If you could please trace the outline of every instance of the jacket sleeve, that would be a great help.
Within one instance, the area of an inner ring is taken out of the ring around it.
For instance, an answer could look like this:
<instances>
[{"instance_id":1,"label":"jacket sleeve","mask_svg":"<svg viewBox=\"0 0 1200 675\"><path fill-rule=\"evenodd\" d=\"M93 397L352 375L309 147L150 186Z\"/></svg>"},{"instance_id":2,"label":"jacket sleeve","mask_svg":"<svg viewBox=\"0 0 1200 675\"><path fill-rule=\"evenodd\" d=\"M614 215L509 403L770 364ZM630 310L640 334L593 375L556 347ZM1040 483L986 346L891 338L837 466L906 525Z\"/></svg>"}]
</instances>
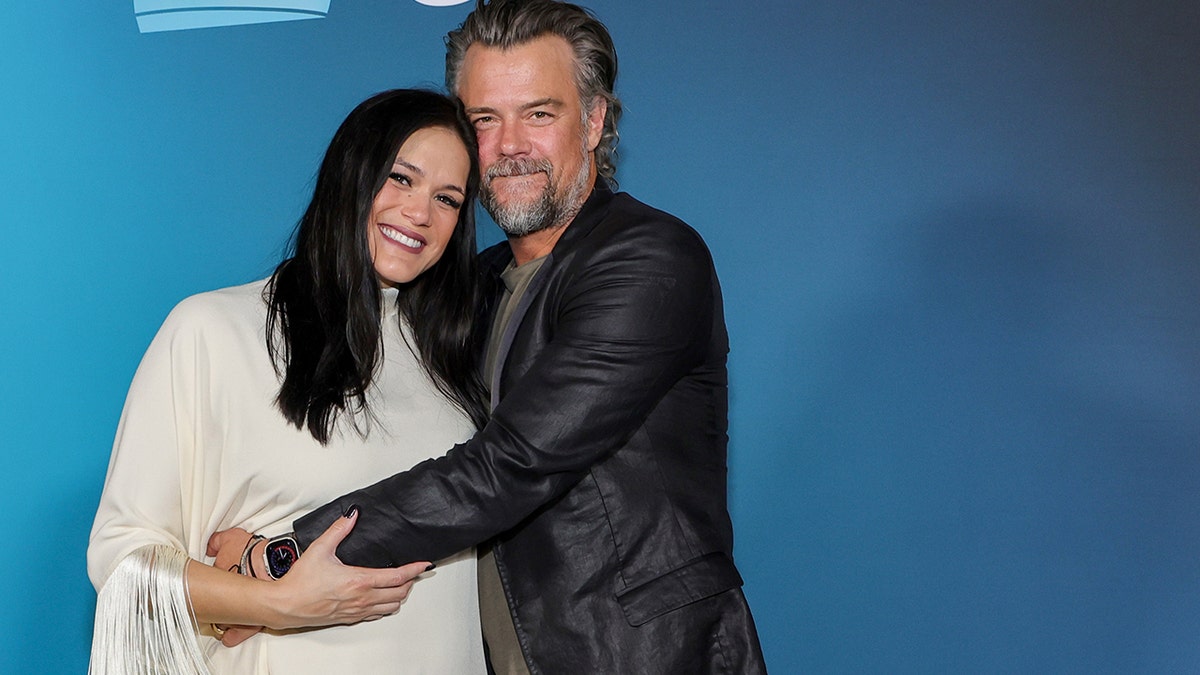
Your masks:
<instances>
[{"instance_id":1,"label":"jacket sleeve","mask_svg":"<svg viewBox=\"0 0 1200 675\"><path fill-rule=\"evenodd\" d=\"M660 399L705 356L712 327L716 281L709 253L698 235L679 222L644 222L626 229L585 256L564 263L539 292L551 295L534 302L553 302L552 337L519 378L506 387L489 423L476 436L442 456L338 499L294 523L301 545L308 546L337 516L354 504L361 512L354 532L339 546L338 557L348 564L378 567L439 558L502 533L571 488L596 464L624 445L646 419Z\"/></svg>"}]
</instances>

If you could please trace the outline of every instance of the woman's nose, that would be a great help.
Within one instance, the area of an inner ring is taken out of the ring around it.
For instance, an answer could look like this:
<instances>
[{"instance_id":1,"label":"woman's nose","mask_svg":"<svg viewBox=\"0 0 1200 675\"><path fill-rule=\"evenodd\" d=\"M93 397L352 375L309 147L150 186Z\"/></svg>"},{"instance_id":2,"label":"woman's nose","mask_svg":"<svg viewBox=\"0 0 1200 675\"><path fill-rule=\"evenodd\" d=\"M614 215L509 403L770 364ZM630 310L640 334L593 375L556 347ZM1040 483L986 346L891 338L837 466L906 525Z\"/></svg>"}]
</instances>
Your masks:
<instances>
[{"instance_id":1,"label":"woman's nose","mask_svg":"<svg viewBox=\"0 0 1200 675\"><path fill-rule=\"evenodd\" d=\"M429 199L422 195L414 193L407 195L401 209L402 213L415 225L423 225L427 224L430 210L429 203Z\"/></svg>"}]
</instances>

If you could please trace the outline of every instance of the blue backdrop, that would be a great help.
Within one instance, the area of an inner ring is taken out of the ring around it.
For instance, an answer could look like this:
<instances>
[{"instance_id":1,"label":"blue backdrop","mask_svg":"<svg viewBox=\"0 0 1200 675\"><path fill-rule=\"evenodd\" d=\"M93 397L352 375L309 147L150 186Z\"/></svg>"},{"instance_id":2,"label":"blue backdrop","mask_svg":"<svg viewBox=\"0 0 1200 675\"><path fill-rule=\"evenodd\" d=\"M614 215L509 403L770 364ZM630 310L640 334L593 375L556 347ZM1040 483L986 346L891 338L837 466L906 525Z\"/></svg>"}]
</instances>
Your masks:
<instances>
[{"instance_id":1,"label":"blue backdrop","mask_svg":"<svg viewBox=\"0 0 1200 675\"><path fill-rule=\"evenodd\" d=\"M614 32L622 60L622 188L691 222L710 243L724 284L732 342L731 490L740 564L773 672L1197 672L1200 664L1200 3L1007 0L987 3L595 0L592 6ZM123 397L139 357L168 310L186 294L261 278L270 270L305 202L321 152L344 115L363 97L387 87L441 83L442 35L464 17L469 6L428 7L409 0L335 0L310 20L140 33L132 2L9 2L0 21L0 193L4 243L0 250L0 423L8 464L0 497L11 528L0 569L0 672L84 672L94 603L83 555Z\"/></svg>"}]
</instances>

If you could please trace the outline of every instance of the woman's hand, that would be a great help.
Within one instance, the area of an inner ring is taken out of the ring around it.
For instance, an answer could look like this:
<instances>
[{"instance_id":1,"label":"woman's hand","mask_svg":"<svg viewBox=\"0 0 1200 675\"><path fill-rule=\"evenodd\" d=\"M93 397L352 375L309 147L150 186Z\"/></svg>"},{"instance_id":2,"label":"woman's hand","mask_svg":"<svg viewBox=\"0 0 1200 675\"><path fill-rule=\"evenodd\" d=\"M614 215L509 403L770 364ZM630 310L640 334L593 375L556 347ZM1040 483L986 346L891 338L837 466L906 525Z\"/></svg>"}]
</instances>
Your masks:
<instances>
[{"instance_id":1,"label":"woman's hand","mask_svg":"<svg viewBox=\"0 0 1200 675\"><path fill-rule=\"evenodd\" d=\"M420 575L434 568L429 562L416 562L397 568L376 569L346 566L336 557L337 545L349 534L357 520L359 511L353 507L347 515L337 519L304 553L283 578L269 585L271 604L277 613L270 625L277 628L290 628L354 623L378 619L398 611Z\"/></svg>"},{"instance_id":2,"label":"woman's hand","mask_svg":"<svg viewBox=\"0 0 1200 675\"><path fill-rule=\"evenodd\" d=\"M241 609L232 613L222 612L232 617L261 619L264 625L280 629L346 624L377 619L397 612L420 575L432 569L433 565L426 562L412 563L399 568L377 569L346 566L336 558L337 545L352 531L358 516L357 508L338 519L310 546L282 579L273 582L262 570L262 564L255 566L257 578L265 583L253 584L253 591L239 596ZM224 570L235 570L252 535L239 527L214 533L208 543L207 554L215 557L214 567ZM233 647L263 629L260 625L217 625L223 645ZM249 556L249 561L261 560L265 542L259 541Z\"/></svg>"}]
</instances>

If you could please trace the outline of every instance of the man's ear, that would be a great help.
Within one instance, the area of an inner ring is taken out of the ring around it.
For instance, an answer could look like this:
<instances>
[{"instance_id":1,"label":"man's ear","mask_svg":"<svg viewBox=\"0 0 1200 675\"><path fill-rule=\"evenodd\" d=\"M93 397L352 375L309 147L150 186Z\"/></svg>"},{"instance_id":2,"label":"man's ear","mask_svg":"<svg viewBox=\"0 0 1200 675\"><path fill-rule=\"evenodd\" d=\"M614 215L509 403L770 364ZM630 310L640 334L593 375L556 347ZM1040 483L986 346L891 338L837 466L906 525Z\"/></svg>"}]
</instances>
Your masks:
<instances>
[{"instance_id":1,"label":"man's ear","mask_svg":"<svg viewBox=\"0 0 1200 675\"><path fill-rule=\"evenodd\" d=\"M592 101L586 119L588 151L594 151L598 146L603 134L604 124L608 108L607 101L601 96L596 96Z\"/></svg>"}]
</instances>

